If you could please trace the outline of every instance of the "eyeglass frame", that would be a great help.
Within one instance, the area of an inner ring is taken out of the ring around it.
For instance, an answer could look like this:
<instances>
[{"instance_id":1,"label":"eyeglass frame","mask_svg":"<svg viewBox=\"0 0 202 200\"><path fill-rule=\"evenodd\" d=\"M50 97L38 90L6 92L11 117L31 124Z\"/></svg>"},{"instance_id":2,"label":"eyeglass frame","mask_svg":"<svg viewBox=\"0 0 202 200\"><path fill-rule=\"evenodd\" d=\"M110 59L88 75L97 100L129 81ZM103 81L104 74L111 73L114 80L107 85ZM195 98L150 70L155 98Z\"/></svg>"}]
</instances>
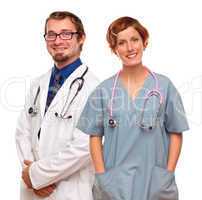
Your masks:
<instances>
[{"instance_id":1,"label":"eyeglass frame","mask_svg":"<svg viewBox=\"0 0 202 200\"><path fill-rule=\"evenodd\" d=\"M72 36L80 33L78 31L74 32L67 31L65 32L57 33L53 32L55 35L55 39L53 40L54 39L48 40L47 39L46 37L48 33L45 33L44 36L45 40L47 41L55 41L57 39L58 35L60 39L65 40L70 40L74 37ZM62 35L64 33L69 33L70 34L70 38L69 39L65 39L61 37L61 33Z\"/></svg>"}]
</instances>

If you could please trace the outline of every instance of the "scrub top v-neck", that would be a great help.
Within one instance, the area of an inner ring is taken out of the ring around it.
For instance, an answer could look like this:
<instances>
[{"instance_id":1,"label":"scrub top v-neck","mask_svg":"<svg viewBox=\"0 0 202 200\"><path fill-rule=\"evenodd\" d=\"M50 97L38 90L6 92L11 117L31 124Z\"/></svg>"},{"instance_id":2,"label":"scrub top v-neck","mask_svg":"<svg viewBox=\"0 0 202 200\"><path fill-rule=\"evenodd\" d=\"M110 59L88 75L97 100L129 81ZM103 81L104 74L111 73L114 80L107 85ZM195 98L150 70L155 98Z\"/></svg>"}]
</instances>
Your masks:
<instances>
[{"instance_id":1,"label":"scrub top v-neck","mask_svg":"<svg viewBox=\"0 0 202 200\"><path fill-rule=\"evenodd\" d=\"M151 75L149 72L147 76L146 76L144 81L142 85L139 89L135 96L133 97L131 96L127 90L128 89L124 86L123 82L120 77L118 77L117 82L119 88L124 90L123 91L125 94L127 99L128 98L130 102L131 100L131 103L135 102L137 96L137 99L140 94L141 96L141 94L146 87L148 81L149 81Z\"/></svg>"},{"instance_id":2,"label":"scrub top v-neck","mask_svg":"<svg viewBox=\"0 0 202 200\"><path fill-rule=\"evenodd\" d=\"M146 79L142 87L139 91L135 99L132 99L120 81L119 79L117 83L113 105L113 117L117 122L117 127L111 128L108 123L109 119L109 107L115 75L100 84L90 96L78 122L77 127L86 134L92 135L103 136L104 140L103 154L106 173L96 175L94 190L94 200L159 200L163 199L170 200L178 200L178 192L174 174L166 170L170 137L169 133L174 132L181 133L189 128L185 115L184 109L180 95L170 80L166 77L156 73L159 83L161 92L164 100L162 112L157 122L155 129L146 131L140 128L139 123L146 93L155 87L155 81L150 74ZM154 117L159 105L159 99L152 96L147 105L144 116L144 120L148 123L152 123Z\"/></svg>"}]
</instances>

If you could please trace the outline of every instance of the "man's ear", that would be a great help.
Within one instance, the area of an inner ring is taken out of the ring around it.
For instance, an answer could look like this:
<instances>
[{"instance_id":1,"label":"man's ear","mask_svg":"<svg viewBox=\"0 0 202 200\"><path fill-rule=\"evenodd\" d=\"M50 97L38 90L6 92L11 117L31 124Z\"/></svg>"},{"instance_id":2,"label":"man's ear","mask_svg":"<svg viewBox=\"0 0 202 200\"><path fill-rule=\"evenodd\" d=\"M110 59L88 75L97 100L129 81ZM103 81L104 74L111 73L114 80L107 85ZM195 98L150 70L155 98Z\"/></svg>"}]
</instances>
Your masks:
<instances>
[{"instance_id":1,"label":"man's ear","mask_svg":"<svg viewBox=\"0 0 202 200\"><path fill-rule=\"evenodd\" d=\"M87 37L83 34L79 39L80 44L83 44L86 38Z\"/></svg>"}]
</instances>

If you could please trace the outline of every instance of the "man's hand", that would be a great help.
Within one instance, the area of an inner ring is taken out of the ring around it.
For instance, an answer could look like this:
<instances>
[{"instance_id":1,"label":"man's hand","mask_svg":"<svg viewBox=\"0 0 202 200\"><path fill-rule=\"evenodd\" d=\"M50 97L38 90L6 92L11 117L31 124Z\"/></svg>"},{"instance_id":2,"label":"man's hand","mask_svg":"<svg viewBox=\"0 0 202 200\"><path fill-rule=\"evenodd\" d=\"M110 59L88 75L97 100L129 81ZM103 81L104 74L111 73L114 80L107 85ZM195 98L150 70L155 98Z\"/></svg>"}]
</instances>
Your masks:
<instances>
[{"instance_id":1,"label":"man's hand","mask_svg":"<svg viewBox=\"0 0 202 200\"><path fill-rule=\"evenodd\" d=\"M32 188L32 185L31 180L29 174L29 168L32 163L31 161L27 160L25 160L24 163L27 167L24 168L22 172L22 178L24 182L27 186L28 188Z\"/></svg>"},{"instance_id":2,"label":"man's hand","mask_svg":"<svg viewBox=\"0 0 202 200\"><path fill-rule=\"evenodd\" d=\"M38 196L44 198L50 196L53 192L55 190L56 186L57 185L54 184L50 185L46 187L39 189L40 190L33 189L33 192ZM24 163L27 167L26 166L22 172L22 178L25 183L27 186L27 187L31 189L32 187L31 178L30 180L29 171L29 167L31 166L32 162L33 161L25 160Z\"/></svg>"},{"instance_id":3,"label":"man's hand","mask_svg":"<svg viewBox=\"0 0 202 200\"><path fill-rule=\"evenodd\" d=\"M56 185L54 184L40 189L39 190L33 189L33 192L38 196L44 198L50 196L53 192L56 187Z\"/></svg>"}]
</instances>

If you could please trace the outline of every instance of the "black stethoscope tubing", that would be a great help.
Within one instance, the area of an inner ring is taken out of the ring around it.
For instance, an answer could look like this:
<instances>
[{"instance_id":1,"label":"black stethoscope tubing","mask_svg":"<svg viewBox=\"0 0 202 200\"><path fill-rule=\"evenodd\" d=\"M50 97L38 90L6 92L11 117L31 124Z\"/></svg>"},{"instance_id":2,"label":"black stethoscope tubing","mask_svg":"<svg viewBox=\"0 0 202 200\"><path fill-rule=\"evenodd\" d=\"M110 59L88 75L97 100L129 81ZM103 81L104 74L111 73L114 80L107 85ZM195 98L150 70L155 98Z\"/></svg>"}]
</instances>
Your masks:
<instances>
[{"instance_id":1,"label":"black stethoscope tubing","mask_svg":"<svg viewBox=\"0 0 202 200\"><path fill-rule=\"evenodd\" d=\"M75 78L71 83L69 89L70 92L72 88L75 83L78 82L79 84L79 85L75 94L71 100L68 106L68 108L64 114L58 114L58 112L55 112L55 116L58 117L62 118L63 119L69 119L73 117L71 115L66 117L65 116L65 115L68 110L70 106L73 102L76 97L83 87L84 83L85 82L84 77L88 71L88 67L86 67L85 71L83 73L80 77ZM38 112L37 107L36 109L36 104L40 91L40 86L39 86L36 93L33 104L33 106L31 106L28 110L28 114L32 115L30 116L35 116ZM68 96L64 105L62 109L61 113L64 111L66 103L67 103L69 95Z\"/></svg>"}]
</instances>

